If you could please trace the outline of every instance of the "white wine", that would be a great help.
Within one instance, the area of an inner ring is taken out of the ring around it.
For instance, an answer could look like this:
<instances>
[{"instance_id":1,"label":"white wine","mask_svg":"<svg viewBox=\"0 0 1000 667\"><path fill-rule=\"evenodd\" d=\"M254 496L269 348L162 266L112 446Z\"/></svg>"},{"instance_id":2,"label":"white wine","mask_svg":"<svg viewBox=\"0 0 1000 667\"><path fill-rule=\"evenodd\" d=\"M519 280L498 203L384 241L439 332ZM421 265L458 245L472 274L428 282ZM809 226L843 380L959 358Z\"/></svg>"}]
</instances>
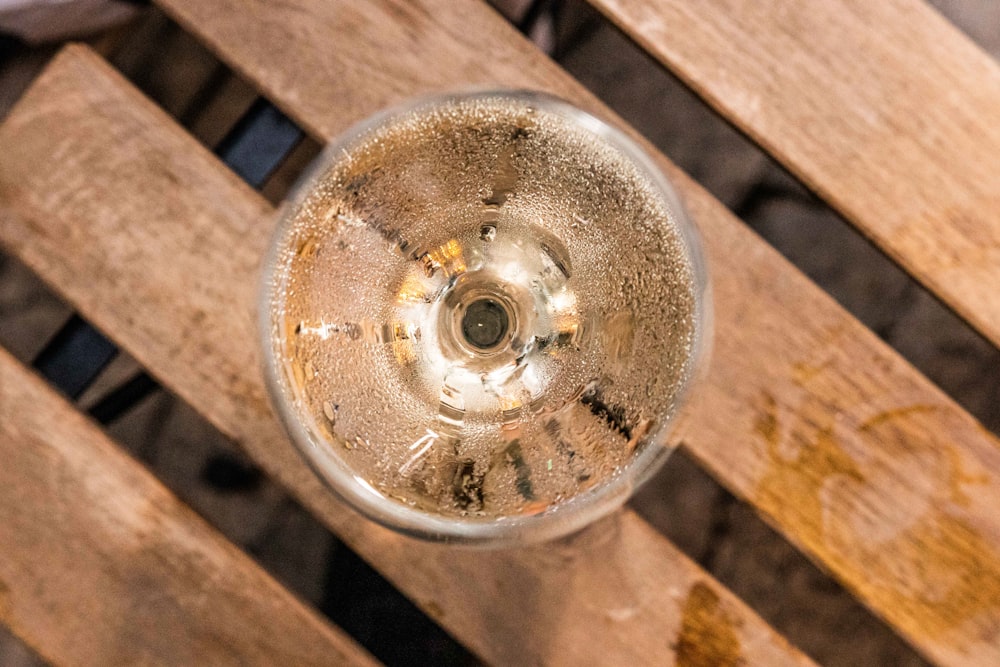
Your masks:
<instances>
[{"instance_id":1,"label":"white wine","mask_svg":"<svg viewBox=\"0 0 1000 667\"><path fill-rule=\"evenodd\" d=\"M486 93L451 97L392 114L356 132L331 152L288 209L277 233L265 299L265 328L286 420L296 423L307 442L300 444L321 474L332 466L334 486L355 485L344 497L361 501L363 511L380 502L438 519L437 526L487 523L560 511L627 474L635 460L656 458L667 445L665 429L692 374L702 329L700 260L684 232L682 213L647 167L595 129L597 121L564 104L542 96ZM415 526L369 511L370 515L412 531Z\"/></svg>"}]
</instances>

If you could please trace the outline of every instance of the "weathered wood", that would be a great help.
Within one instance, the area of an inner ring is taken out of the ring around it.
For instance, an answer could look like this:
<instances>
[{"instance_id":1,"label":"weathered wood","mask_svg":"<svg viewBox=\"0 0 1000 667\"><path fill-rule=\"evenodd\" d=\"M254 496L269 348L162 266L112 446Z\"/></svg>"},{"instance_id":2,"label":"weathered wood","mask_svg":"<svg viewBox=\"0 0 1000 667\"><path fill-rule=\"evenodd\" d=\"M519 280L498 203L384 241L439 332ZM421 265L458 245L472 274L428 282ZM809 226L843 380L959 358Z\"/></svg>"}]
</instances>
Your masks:
<instances>
[{"instance_id":1,"label":"weathered wood","mask_svg":"<svg viewBox=\"0 0 1000 667\"><path fill-rule=\"evenodd\" d=\"M723 207L661 156L656 159L674 180L703 230L715 284L717 337L712 370L681 436L699 459L734 492L754 503L783 533L831 571L929 657L949 664L1000 663L1000 504L1000 453L996 439L735 219ZM471 85L533 87L549 90L610 118L599 103L481 2L435 0L355 3L306 0L245 5L232 0L160 0L160 4L317 136L326 139L378 108L416 94Z\"/></svg>"},{"instance_id":2,"label":"weathered wood","mask_svg":"<svg viewBox=\"0 0 1000 667\"><path fill-rule=\"evenodd\" d=\"M248 450L255 459L436 619L489 661L504 664L680 663L697 664L810 664L741 603L630 511L622 512L571 541L527 549L482 553L407 539L361 519L333 499L287 442L270 411L258 368L255 308L257 266L273 225L273 212L265 201L90 52L70 47L50 66L0 129L5 155L0 167L0 239L164 382Z\"/></svg>"},{"instance_id":3,"label":"weathered wood","mask_svg":"<svg viewBox=\"0 0 1000 667\"><path fill-rule=\"evenodd\" d=\"M371 665L376 662L348 637L307 608L180 501L41 380L0 349L0 539L0 620L54 664L86 665L147 664Z\"/></svg>"},{"instance_id":4,"label":"weathered wood","mask_svg":"<svg viewBox=\"0 0 1000 667\"><path fill-rule=\"evenodd\" d=\"M596 6L731 121L771 153L990 340L1000 346L1000 158L1000 65L921 0L815 0L804 2L713 0L692 3L684 0L590 0Z\"/></svg>"}]
</instances>

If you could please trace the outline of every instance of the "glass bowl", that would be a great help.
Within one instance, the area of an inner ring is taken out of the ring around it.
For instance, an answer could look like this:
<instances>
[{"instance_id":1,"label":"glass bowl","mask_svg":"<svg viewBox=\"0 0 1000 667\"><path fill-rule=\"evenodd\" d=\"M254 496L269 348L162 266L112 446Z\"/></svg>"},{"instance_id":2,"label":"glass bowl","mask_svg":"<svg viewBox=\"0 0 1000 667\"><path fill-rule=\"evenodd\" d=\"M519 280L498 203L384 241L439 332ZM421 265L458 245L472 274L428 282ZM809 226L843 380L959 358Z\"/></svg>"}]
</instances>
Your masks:
<instances>
[{"instance_id":1,"label":"glass bowl","mask_svg":"<svg viewBox=\"0 0 1000 667\"><path fill-rule=\"evenodd\" d=\"M260 312L265 375L271 398L294 444L321 479L349 505L380 524L426 539L483 544L518 544L565 536L617 508L671 453L670 428L704 362L711 330L709 284L697 232L669 183L644 152L623 132L562 100L532 91L485 91L420 98L361 122L328 146L298 184L283 209L263 269Z\"/></svg>"}]
</instances>

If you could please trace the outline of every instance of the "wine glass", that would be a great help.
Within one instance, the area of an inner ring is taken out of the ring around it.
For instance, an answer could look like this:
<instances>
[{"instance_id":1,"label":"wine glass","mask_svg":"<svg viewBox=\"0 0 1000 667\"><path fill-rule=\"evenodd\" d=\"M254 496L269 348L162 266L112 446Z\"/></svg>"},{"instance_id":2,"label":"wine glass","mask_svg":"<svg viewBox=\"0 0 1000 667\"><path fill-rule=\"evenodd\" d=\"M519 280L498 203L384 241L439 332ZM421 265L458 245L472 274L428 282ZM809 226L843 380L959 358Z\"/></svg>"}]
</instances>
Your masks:
<instances>
[{"instance_id":1,"label":"wine glass","mask_svg":"<svg viewBox=\"0 0 1000 667\"><path fill-rule=\"evenodd\" d=\"M420 99L365 120L327 147L286 204L266 260L260 312L267 382L273 401L295 445L323 480L351 506L386 526L428 539L481 543L521 543L563 536L619 507L671 452L668 431L703 361L710 328L708 282L696 232L665 177L635 143L614 127L559 99L532 91L455 93Z\"/></svg>"}]
</instances>

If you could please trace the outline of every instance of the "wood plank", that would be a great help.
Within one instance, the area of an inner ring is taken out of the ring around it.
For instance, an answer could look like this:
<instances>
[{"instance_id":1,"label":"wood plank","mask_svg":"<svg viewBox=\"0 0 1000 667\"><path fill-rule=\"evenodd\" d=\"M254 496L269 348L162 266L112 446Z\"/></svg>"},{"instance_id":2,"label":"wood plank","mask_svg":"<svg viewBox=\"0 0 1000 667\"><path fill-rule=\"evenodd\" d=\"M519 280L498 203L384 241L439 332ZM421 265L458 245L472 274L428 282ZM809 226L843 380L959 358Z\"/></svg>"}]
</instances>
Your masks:
<instances>
[{"instance_id":1,"label":"wood plank","mask_svg":"<svg viewBox=\"0 0 1000 667\"><path fill-rule=\"evenodd\" d=\"M269 410L258 363L255 307L257 266L273 224L273 209L202 147L90 52L70 47L49 68L0 129L5 158L0 165L0 236L4 243L155 374L238 442L342 537L453 633L492 663L513 664L671 663L700 659L710 664L811 664L734 597L631 512L623 512L567 543L516 550L483 552L415 541L369 523L341 506L304 465ZM52 129L74 127L72 134Z\"/></svg>"},{"instance_id":2,"label":"wood plank","mask_svg":"<svg viewBox=\"0 0 1000 667\"><path fill-rule=\"evenodd\" d=\"M874 611L884 617L926 655L947 664L1000 664L1000 503L1000 451L997 439L804 277L660 155L657 161L674 180L703 231L715 286L717 337L711 373L679 437L732 491L754 503L775 526L839 578ZM483 4L469 1L428 0L405 2L333 3L310 0L245 5L234 0L158 0L162 5L320 138L327 139L378 108L416 94L471 85L543 88L617 122L597 101Z\"/></svg>"},{"instance_id":3,"label":"wood plank","mask_svg":"<svg viewBox=\"0 0 1000 667\"><path fill-rule=\"evenodd\" d=\"M375 665L375 661L347 636L318 617L180 501L40 379L0 349L0 509L0 620L54 664L100 665L143 664Z\"/></svg>"},{"instance_id":4,"label":"wood plank","mask_svg":"<svg viewBox=\"0 0 1000 667\"><path fill-rule=\"evenodd\" d=\"M596 6L735 125L746 132L991 341L1000 346L1000 206L1000 65L921 0L816 0L805 2L715 0L693 3L682 0L590 0Z\"/></svg>"}]
</instances>

